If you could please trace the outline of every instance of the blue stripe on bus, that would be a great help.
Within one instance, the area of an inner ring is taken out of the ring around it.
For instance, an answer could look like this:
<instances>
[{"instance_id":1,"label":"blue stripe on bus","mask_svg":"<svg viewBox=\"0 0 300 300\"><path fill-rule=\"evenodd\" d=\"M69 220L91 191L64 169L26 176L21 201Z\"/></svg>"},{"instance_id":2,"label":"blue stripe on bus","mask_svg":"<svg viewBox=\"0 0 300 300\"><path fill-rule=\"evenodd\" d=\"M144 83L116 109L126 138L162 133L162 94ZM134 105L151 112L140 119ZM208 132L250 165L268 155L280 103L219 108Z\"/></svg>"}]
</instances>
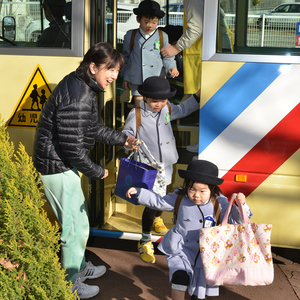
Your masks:
<instances>
[{"instance_id":1,"label":"blue stripe on bus","mask_svg":"<svg viewBox=\"0 0 300 300\"><path fill-rule=\"evenodd\" d=\"M106 237L113 238L121 238L123 234L123 232L109 230L93 229L91 227L90 232L90 236Z\"/></svg>"},{"instance_id":2,"label":"blue stripe on bus","mask_svg":"<svg viewBox=\"0 0 300 300\"><path fill-rule=\"evenodd\" d=\"M224 130L262 93L280 74L280 64L264 63L245 63L216 93L200 110L199 139L199 154Z\"/></svg>"}]
</instances>

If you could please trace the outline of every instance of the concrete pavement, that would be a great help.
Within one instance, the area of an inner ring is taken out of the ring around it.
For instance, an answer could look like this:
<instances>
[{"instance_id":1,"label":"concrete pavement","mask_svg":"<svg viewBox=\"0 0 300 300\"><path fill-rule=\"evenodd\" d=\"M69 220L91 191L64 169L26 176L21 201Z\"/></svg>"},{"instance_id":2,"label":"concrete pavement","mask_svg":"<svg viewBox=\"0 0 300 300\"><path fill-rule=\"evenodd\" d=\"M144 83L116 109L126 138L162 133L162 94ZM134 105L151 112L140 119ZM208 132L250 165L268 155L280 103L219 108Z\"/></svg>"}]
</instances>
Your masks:
<instances>
[{"instance_id":1,"label":"concrete pavement","mask_svg":"<svg viewBox=\"0 0 300 300\"><path fill-rule=\"evenodd\" d=\"M298 298L299 300L300 298L300 250L280 248L273 248L273 260L278 266L285 275L288 282L289 282Z\"/></svg>"},{"instance_id":2,"label":"concrete pavement","mask_svg":"<svg viewBox=\"0 0 300 300\"><path fill-rule=\"evenodd\" d=\"M92 237L89 242L86 255L86 259L92 261L95 265L104 264L108 269L106 273L103 277L93 280L88 280L84 283L98 285L100 288L100 294L90 299L98 300L171 300L171 290L168 278L168 269L165 256L156 249L156 264L147 264L141 261L136 249L137 242L124 240L96 237ZM262 300L266 299L273 300L296 300L300 299L300 250L277 248L272 248L275 276L272 285L251 287L252 286L224 286L220 287L220 297L210 297L209 300ZM186 294L186 300L191 298Z\"/></svg>"}]
</instances>

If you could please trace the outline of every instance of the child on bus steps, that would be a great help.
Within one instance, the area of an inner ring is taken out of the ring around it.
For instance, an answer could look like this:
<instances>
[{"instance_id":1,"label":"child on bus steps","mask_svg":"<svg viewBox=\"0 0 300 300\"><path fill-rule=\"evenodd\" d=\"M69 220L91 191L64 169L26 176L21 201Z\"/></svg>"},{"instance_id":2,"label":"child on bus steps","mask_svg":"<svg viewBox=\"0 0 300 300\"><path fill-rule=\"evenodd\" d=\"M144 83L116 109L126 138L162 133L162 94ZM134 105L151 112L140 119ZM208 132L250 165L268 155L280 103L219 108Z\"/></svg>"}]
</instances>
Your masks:
<instances>
[{"instance_id":1,"label":"child on bus steps","mask_svg":"<svg viewBox=\"0 0 300 300\"><path fill-rule=\"evenodd\" d=\"M188 99L178 105L174 105L167 100L176 94L176 89L171 87L167 79L157 76L153 76L146 79L138 88L138 92L144 97L140 104L140 108L133 108L128 115L123 132L128 136L135 136L139 139L143 140L157 161L164 163L165 171L166 186L170 185L173 171L173 165L178 161L178 156L175 139L170 121L184 117L199 109L200 95L200 90ZM151 232L152 226L157 233L162 234L167 232L167 228L160 217L161 211L145 207L142 218L142 238L138 244L138 250L143 261L149 263L154 263L155 259L153 245L151 239ZM140 111L141 121L137 130L137 119L136 115Z\"/></svg>"},{"instance_id":2,"label":"child on bus steps","mask_svg":"<svg viewBox=\"0 0 300 300\"><path fill-rule=\"evenodd\" d=\"M160 9L160 5L156 1L148 0L144 0L133 11L140 26L138 30L130 30L125 34L124 39L123 51L122 53L125 63L122 73L123 79L123 88L127 90L131 90L134 99L135 107L139 107L139 103L142 99L142 97L137 90L138 85L142 84L145 79L151 76L158 76L165 77L166 73L172 77L176 77L180 74L176 68L176 62L174 57L163 58L160 53L160 49L167 46L169 43L167 34L157 29L157 26L160 18L164 17L165 13Z\"/></svg>"},{"instance_id":3,"label":"child on bus steps","mask_svg":"<svg viewBox=\"0 0 300 300\"><path fill-rule=\"evenodd\" d=\"M138 203L149 207L155 209L166 211L175 211L175 207L178 195L182 195L177 214L177 221L174 227L168 231L158 246L159 250L166 254L169 268L169 277L172 284L172 300L184 300L187 288L192 300L205 299L205 296L219 296L219 290L218 286L209 287L206 283L201 256L199 253L199 229L205 227L211 227L216 225L216 215L213 203L217 200L220 211L220 221L221 223L229 204L218 185L223 184L223 179L218 178L218 167L214 164L205 160L195 160L190 162L186 170L178 170L179 176L185 180L182 188L177 189L172 193L167 194L165 197L161 197L146 189L131 187L127 192L127 197L137 197ZM229 223L236 224L243 222L238 206L234 205L231 210L228 220ZM249 207L246 203L245 195L239 192L234 199L242 204L249 218L253 216Z\"/></svg>"}]
</instances>

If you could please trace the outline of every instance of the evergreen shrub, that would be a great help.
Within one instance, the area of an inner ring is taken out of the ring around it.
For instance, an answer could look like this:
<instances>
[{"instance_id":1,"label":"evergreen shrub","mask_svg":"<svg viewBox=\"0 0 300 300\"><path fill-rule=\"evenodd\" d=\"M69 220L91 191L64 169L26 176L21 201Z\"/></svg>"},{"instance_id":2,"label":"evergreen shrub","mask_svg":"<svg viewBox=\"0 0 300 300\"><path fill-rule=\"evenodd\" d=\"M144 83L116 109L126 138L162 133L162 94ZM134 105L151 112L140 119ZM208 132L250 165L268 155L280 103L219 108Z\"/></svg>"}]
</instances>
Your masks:
<instances>
[{"instance_id":1,"label":"evergreen shrub","mask_svg":"<svg viewBox=\"0 0 300 300\"><path fill-rule=\"evenodd\" d=\"M0 296L0 300L47 299L74 299L75 295L71 292L71 284L65 280L65 270L61 269L58 256L59 248L59 225L50 223L46 213L42 208L45 202L41 186L31 159L26 152L24 147L21 143L16 154L13 143L9 139L4 122L0 115Z\"/></svg>"}]
</instances>

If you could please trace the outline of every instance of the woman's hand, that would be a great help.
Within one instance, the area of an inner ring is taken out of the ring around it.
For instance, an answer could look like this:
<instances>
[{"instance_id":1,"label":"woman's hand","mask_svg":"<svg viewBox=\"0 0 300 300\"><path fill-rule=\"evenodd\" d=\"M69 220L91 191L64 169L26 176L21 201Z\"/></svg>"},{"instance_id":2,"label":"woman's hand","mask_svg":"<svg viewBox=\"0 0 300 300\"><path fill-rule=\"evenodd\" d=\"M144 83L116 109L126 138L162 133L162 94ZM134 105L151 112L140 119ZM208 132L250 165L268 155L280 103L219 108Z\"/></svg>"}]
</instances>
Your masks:
<instances>
[{"instance_id":1,"label":"woman's hand","mask_svg":"<svg viewBox=\"0 0 300 300\"><path fill-rule=\"evenodd\" d=\"M109 174L108 170L107 169L103 169L105 170L105 175L102 177L100 178L102 179L106 178Z\"/></svg>"},{"instance_id":2,"label":"woman's hand","mask_svg":"<svg viewBox=\"0 0 300 300\"><path fill-rule=\"evenodd\" d=\"M124 145L126 147L133 149L137 151L138 150L141 143L139 140L132 136L128 136L130 137L127 137L127 139Z\"/></svg>"},{"instance_id":3,"label":"woman's hand","mask_svg":"<svg viewBox=\"0 0 300 300\"><path fill-rule=\"evenodd\" d=\"M137 194L137 192L136 188L132 187L126 192L126 197L131 198L131 195L136 194Z\"/></svg>"},{"instance_id":4,"label":"woman's hand","mask_svg":"<svg viewBox=\"0 0 300 300\"><path fill-rule=\"evenodd\" d=\"M163 56L164 57L171 57L177 55L180 51L177 47L176 45L170 45L169 43L169 45L161 49L161 53Z\"/></svg>"},{"instance_id":5,"label":"woman's hand","mask_svg":"<svg viewBox=\"0 0 300 300\"><path fill-rule=\"evenodd\" d=\"M242 193L238 193L235 198L235 202L236 201L243 205L244 203L245 205L246 199L246 198L244 194Z\"/></svg>"}]
</instances>

